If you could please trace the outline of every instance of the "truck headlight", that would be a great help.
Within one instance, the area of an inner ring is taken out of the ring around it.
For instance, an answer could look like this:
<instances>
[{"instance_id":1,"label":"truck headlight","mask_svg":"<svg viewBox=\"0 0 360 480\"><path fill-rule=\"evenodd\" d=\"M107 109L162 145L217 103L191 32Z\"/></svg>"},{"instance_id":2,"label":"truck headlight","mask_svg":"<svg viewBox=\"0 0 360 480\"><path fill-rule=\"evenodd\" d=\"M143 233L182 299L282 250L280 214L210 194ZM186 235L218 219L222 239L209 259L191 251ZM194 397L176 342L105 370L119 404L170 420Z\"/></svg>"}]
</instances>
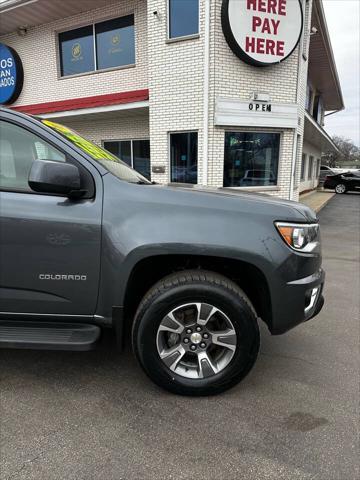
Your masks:
<instances>
[{"instance_id":1,"label":"truck headlight","mask_svg":"<svg viewBox=\"0 0 360 480\"><path fill-rule=\"evenodd\" d=\"M319 224L296 224L279 222L275 222L276 227L281 236L288 246L297 251L308 253L313 251L317 247L319 243Z\"/></svg>"}]
</instances>

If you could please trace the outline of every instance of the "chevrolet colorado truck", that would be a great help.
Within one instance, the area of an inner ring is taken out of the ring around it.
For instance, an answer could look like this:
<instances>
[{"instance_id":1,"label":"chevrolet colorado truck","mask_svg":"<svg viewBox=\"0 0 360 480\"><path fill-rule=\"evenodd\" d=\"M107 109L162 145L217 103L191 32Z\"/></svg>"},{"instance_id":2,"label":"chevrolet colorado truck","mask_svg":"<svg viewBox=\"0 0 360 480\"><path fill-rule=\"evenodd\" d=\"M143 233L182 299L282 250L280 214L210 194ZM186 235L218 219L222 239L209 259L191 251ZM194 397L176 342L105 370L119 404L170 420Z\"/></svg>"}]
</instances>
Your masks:
<instances>
[{"instance_id":1,"label":"chevrolet colorado truck","mask_svg":"<svg viewBox=\"0 0 360 480\"><path fill-rule=\"evenodd\" d=\"M235 190L153 184L109 152L83 138L77 133L53 121L36 118L0 107L0 348L87 350L94 348L106 328L111 328L120 349L129 340L141 367L156 384L175 393L187 395L208 395L218 393L235 385L250 371L256 360L259 348L259 320L264 321L272 334L281 334L316 315L322 309L324 274L321 265L320 235L318 221L313 211L301 204Z\"/></svg>"}]
</instances>

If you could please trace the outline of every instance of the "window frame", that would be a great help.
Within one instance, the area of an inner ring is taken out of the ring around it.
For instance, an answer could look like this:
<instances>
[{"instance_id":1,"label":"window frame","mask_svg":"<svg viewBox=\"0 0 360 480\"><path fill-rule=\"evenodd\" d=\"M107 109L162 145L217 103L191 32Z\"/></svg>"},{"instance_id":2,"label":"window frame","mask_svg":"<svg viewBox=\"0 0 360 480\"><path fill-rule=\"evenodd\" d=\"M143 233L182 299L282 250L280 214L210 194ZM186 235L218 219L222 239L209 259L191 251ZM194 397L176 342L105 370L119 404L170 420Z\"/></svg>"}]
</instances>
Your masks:
<instances>
[{"instance_id":1,"label":"window frame","mask_svg":"<svg viewBox=\"0 0 360 480\"><path fill-rule=\"evenodd\" d=\"M300 176L300 182L301 182L305 181L306 177L308 160L308 154L303 152L302 155L301 161Z\"/></svg>"},{"instance_id":2,"label":"window frame","mask_svg":"<svg viewBox=\"0 0 360 480\"><path fill-rule=\"evenodd\" d=\"M51 147L60 152L65 156L65 162L76 166L79 170L80 176L87 176L87 181L91 184L91 188L88 194L80 198L83 199L94 199L96 195L96 186L93 174L83 165L75 159L64 149L60 147L53 141L43 134L38 132L39 128L33 129L27 125L14 119L0 116L0 122L10 123L41 139L44 143L48 143ZM2 187L0 184L0 192L17 193L35 195L67 198L67 194L44 192L37 192L29 188L29 190L17 189Z\"/></svg>"},{"instance_id":3,"label":"window frame","mask_svg":"<svg viewBox=\"0 0 360 480\"><path fill-rule=\"evenodd\" d=\"M313 174L314 168L314 162L315 158L313 155L309 155L308 167L308 171L307 180L313 180L314 176Z\"/></svg>"},{"instance_id":4,"label":"window frame","mask_svg":"<svg viewBox=\"0 0 360 480\"><path fill-rule=\"evenodd\" d=\"M199 183L199 131L196 129L191 129L187 130L182 130L168 131L168 163L169 167L168 172L168 183L175 184L181 184L181 182L172 182L171 177L171 171L172 167L171 162L171 135L175 134L179 134L196 133L197 135L197 182L194 184L186 184L189 185L198 185Z\"/></svg>"},{"instance_id":5,"label":"window frame","mask_svg":"<svg viewBox=\"0 0 360 480\"><path fill-rule=\"evenodd\" d=\"M272 185L256 186L229 186L225 187L223 186L220 188L229 189L241 189L245 191L280 191L279 179L281 175L281 159L283 148L284 130L277 130L273 129L265 131L263 130L251 130L251 126L249 130L244 130L240 128L233 127L227 127L232 129L230 130L224 129L223 144L223 151L222 184L224 184L224 178L225 156L225 135L232 132L237 133L242 133L249 134L247 133L270 134L278 134L280 138L279 139L279 147L278 166L276 184Z\"/></svg>"},{"instance_id":6,"label":"window frame","mask_svg":"<svg viewBox=\"0 0 360 480\"><path fill-rule=\"evenodd\" d=\"M175 37L170 37L170 1L172 0L166 0L166 10L167 24L166 39L166 43L174 43L182 41L194 39L198 39L200 36L200 8L201 4L200 0L196 0L198 1L198 32L193 34L186 35Z\"/></svg>"},{"instance_id":7,"label":"window frame","mask_svg":"<svg viewBox=\"0 0 360 480\"><path fill-rule=\"evenodd\" d=\"M74 78L102 73L130 68L135 68L137 64L137 46L136 23L136 19L135 10L114 17L113 15L104 17L91 21L78 23L68 28L61 29L54 32L55 36L56 59L57 67L57 80L61 80ZM96 24L128 16L133 15L134 19L134 41L135 59L135 63L126 65L101 69L97 69L96 40L95 26ZM59 35L62 33L69 32L87 26L92 26L93 36L93 50L95 70L66 76L62 75L61 68L61 60Z\"/></svg>"},{"instance_id":8,"label":"window frame","mask_svg":"<svg viewBox=\"0 0 360 480\"><path fill-rule=\"evenodd\" d=\"M142 137L140 138L135 138L111 139L107 139L101 140L101 145L105 150L106 148L104 144L107 142L130 142L131 161L131 165L128 165L135 170L134 166L133 142L136 141L148 141L149 143L149 148L150 146L150 137ZM151 156L150 158L150 178L151 176Z\"/></svg>"}]
</instances>

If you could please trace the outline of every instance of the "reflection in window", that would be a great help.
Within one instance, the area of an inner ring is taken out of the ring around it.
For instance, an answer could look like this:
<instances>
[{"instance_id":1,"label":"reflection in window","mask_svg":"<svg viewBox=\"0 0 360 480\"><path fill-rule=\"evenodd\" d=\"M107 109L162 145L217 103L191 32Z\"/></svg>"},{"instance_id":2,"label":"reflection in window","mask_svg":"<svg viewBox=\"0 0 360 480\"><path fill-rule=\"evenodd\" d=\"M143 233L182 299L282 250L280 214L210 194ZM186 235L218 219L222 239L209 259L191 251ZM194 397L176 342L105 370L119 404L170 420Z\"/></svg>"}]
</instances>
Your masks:
<instances>
[{"instance_id":1,"label":"reflection in window","mask_svg":"<svg viewBox=\"0 0 360 480\"><path fill-rule=\"evenodd\" d=\"M199 31L199 0L169 0L169 38L175 38L197 34Z\"/></svg>"},{"instance_id":2,"label":"reflection in window","mask_svg":"<svg viewBox=\"0 0 360 480\"><path fill-rule=\"evenodd\" d=\"M171 167L171 182L175 182L197 184L197 165L198 143L198 137L197 132L187 132L185 133L175 133L170 135L170 145Z\"/></svg>"},{"instance_id":3,"label":"reflection in window","mask_svg":"<svg viewBox=\"0 0 360 480\"><path fill-rule=\"evenodd\" d=\"M150 168L150 142L147 138L146 140L136 140L114 141L104 141L104 148L108 150L130 166L140 173L146 178L150 180L151 175Z\"/></svg>"},{"instance_id":4,"label":"reflection in window","mask_svg":"<svg viewBox=\"0 0 360 480\"><path fill-rule=\"evenodd\" d=\"M225 139L224 178L224 187L231 187L271 186L277 184L278 167L279 157L280 134L272 133L265 133L225 132Z\"/></svg>"},{"instance_id":5,"label":"reflection in window","mask_svg":"<svg viewBox=\"0 0 360 480\"><path fill-rule=\"evenodd\" d=\"M134 64L135 62L135 45L134 22L134 15L128 16L99 23L95 25L96 41L97 69L103 69Z\"/></svg>"},{"instance_id":6,"label":"reflection in window","mask_svg":"<svg viewBox=\"0 0 360 480\"><path fill-rule=\"evenodd\" d=\"M61 75L65 76L89 72L95 70L94 60L93 37L93 27L91 25L70 31L61 33L59 35L60 56L61 70Z\"/></svg>"},{"instance_id":7,"label":"reflection in window","mask_svg":"<svg viewBox=\"0 0 360 480\"><path fill-rule=\"evenodd\" d=\"M17 125L3 121L0 121L0 188L18 190L31 191L28 183L29 173L34 160L50 160L62 162L66 161L66 155L61 152L31 132Z\"/></svg>"}]
</instances>

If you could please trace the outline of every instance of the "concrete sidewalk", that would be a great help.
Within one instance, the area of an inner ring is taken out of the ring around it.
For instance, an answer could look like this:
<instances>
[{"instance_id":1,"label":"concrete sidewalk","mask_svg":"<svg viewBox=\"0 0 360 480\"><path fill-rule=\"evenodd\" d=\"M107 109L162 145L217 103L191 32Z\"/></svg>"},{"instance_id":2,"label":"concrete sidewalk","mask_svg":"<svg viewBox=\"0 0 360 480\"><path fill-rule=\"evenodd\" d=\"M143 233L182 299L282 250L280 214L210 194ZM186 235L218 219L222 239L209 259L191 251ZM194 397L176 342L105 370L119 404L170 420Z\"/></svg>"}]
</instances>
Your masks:
<instances>
[{"instance_id":1,"label":"concrete sidewalk","mask_svg":"<svg viewBox=\"0 0 360 480\"><path fill-rule=\"evenodd\" d=\"M300 195L299 202L303 203L308 206L316 212L319 212L331 199L335 194L334 192L321 190L317 190Z\"/></svg>"}]
</instances>

